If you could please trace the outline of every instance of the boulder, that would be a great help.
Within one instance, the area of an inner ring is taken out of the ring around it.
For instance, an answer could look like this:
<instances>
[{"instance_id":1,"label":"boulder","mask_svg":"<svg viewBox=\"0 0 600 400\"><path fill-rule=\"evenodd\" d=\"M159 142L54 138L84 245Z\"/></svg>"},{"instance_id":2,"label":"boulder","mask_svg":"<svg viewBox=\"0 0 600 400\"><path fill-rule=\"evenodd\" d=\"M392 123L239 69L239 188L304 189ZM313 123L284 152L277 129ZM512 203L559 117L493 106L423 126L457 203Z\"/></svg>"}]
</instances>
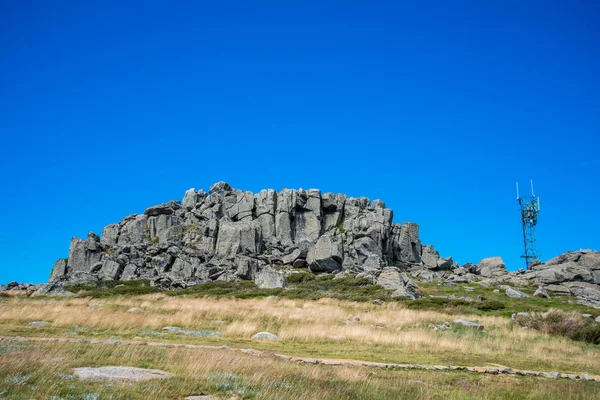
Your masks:
<instances>
[{"instance_id":1,"label":"boulder","mask_svg":"<svg viewBox=\"0 0 600 400\"><path fill-rule=\"evenodd\" d=\"M415 300L421 297L423 297L411 286L407 285L399 288L392 293L391 296L393 298L405 298L413 300Z\"/></svg>"},{"instance_id":2,"label":"boulder","mask_svg":"<svg viewBox=\"0 0 600 400\"><path fill-rule=\"evenodd\" d=\"M314 272L333 272L341 270L343 259L343 244L341 238L328 235L322 235L317 241L314 247L308 253L307 260L310 270Z\"/></svg>"},{"instance_id":3,"label":"boulder","mask_svg":"<svg viewBox=\"0 0 600 400\"><path fill-rule=\"evenodd\" d=\"M433 245L426 246L422 246L421 260L426 268L432 269L436 269L438 265L438 262L441 258L440 254L434 249Z\"/></svg>"},{"instance_id":4,"label":"boulder","mask_svg":"<svg viewBox=\"0 0 600 400\"><path fill-rule=\"evenodd\" d=\"M279 340L279 337L276 335L269 332L259 332L252 336L253 340L254 339L271 341L275 341Z\"/></svg>"},{"instance_id":5,"label":"boulder","mask_svg":"<svg viewBox=\"0 0 600 400\"><path fill-rule=\"evenodd\" d=\"M66 297L75 296L75 293L72 292L65 289L61 284L57 283L49 283L40 285L36 291L31 294L31 297L43 296L58 297Z\"/></svg>"},{"instance_id":6,"label":"boulder","mask_svg":"<svg viewBox=\"0 0 600 400\"><path fill-rule=\"evenodd\" d=\"M57 260L52 269L51 274L48 282L52 282L60 279L66 275L67 273L67 259L60 259L58 260Z\"/></svg>"},{"instance_id":7,"label":"boulder","mask_svg":"<svg viewBox=\"0 0 600 400\"><path fill-rule=\"evenodd\" d=\"M153 206L146 209L144 213L149 216L170 215L180 208L181 206L179 201L169 201L169 202Z\"/></svg>"},{"instance_id":8,"label":"boulder","mask_svg":"<svg viewBox=\"0 0 600 400\"><path fill-rule=\"evenodd\" d=\"M385 268L380 274L376 281L377 285L381 286L386 289L391 290L395 290L405 286L404 280L400 272L397 268Z\"/></svg>"},{"instance_id":9,"label":"boulder","mask_svg":"<svg viewBox=\"0 0 600 400\"><path fill-rule=\"evenodd\" d=\"M501 257L489 257L491 258L486 258L480 261L477 266L477 274L483 277L488 278L492 278L502 276L508 274L504 263Z\"/></svg>"},{"instance_id":10,"label":"boulder","mask_svg":"<svg viewBox=\"0 0 600 400\"><path fill-rule=\"evenodd\" d=\"M76 368L73 371L75 376L84 381L123 381L140 382L155 379L162 379L170 377L174 375L161 370L119 366L107 366L103 367L98 367L94 368L90 367Z\"/></svg>"},{"instance_id":11,"label":"boulder","mask_svg":"<svg viewBox=\"0 0 600 400\"><path fill-rule=\"evenodd\" d=\"M284 274L268 266L265 266L259 270L256 276L255 281L256 285L260 288L266 289L279 288L283 288L287 287L287 280Z\"/></svg>"},{"instance_id":12,"label":"boulder","mask_svg":"<svg viewBox=\"0 0 600 400\"><path fill-rule=\"evenodd\" d=\"M550 296L544 287L540 285L536 290L533 295L533 297L550 299L551 298Z\"/></svg>"},{"instance_id":13,"label":"boulder","mask_svg":"<svg viewBox=\"0 0 600 400\"><path fill-rule=\"evenodd\" d=\"M530 296L520 291L510 287L509 287L505 289L505 293L508 297L513 298L526 298L530 297Z\"/></svg>"},{"instance_id":14,"label":"boulder","mask_svg":"<svg viewBox=\"0 0 600 400\"><path fill-rule=\"evenodd\" d=\"M484 330L484 326L474 321L466 319L458 319L454 320L454 323L479 330Z\"/></svg>"}]
</instances>

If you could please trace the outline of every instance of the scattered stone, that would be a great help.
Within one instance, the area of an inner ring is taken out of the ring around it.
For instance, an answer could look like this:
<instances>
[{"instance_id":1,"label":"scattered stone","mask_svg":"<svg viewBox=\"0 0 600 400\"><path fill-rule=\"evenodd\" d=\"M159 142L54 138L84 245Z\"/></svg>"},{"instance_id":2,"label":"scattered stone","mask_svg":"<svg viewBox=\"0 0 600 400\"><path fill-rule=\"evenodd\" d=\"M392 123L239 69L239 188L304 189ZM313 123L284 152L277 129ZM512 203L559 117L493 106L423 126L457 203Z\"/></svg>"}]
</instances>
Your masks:
<instances>
[{"instance_id":1,"label":"scattered stone","mask_svg":"<svg viewBox=\"0 0 600 400\"><path fill-rule=\"evenodd\" d=\"M78 377L80 380L95 381L112 381L117 380L139 382L154 379L162 379L171 377L173 375L164 371L153 369L147 369L131 367L115 366L104 366L106 367L91 368L87 367L74 369L74 375Z\"/></svg>"},{"instance_id":2,"label":"scattered stone","mask_svg":"<svg viewBox=\"0 0 600 400\"><path fill-rule=\"evenodd\" d=\"M591 314L583 314L581 315L585 318L594 320L594 316Z\"/></svg>"},{"instance_id":3,"label":"scattered stone","mask_svg":"<svg viewBox=\"0 0 600 400\"><path fill-rule=\"evenodd\" d=\"M455 322L453 323L459 324L465 326L474 328L478 330L484 330L484 326L474 321L465 319L457 319L453 321Z\"/></svg>"},{"instance_id":4,"label":"scattered stone","mask_svg":"<svg viewBox=\"0 0 600 400\"><path fill-rule=\"evenodd\" d=\"M103 303L99 302L92 302L87 306L92 307L99 307L103 305Z\"/></svg>"},{"instance_id":5,"label":"scattered stone","mask_svg":"<svg viewBox=\"0 0 600 400\"><path fill-rule=\"evenodd\" d=\"M530 296L520 291L510 287L508 287L507 289L506 287L505 293L508 297L513 298L526 298L530 297Z\"/></svg>"},{"instance_id":6,"label":"scattered stone","mask_svg":"<svg viewBox=\"0 0 600 400\"><path fill-rule=\"evenodd\" d=\"M475 300L477 302L482 302L484 301L484 297L480 295L478 295Z\"/></svg>"},{"instance_id":7,"label":"scattered stone","mask_svg":"<svg viewBox=\"0 0 600 400\"><path fill-rule=\"evenodd\" d=\"M380 299L374 299L372 302L372 304L377 305L381 305L385 304L385 301L384 301Z\"/></svg>"},{"instance_id":8,"label":"scattered stone","mask_svg":"<svg viewBox=\"0 0 600 400\"><path fill-rule=\"evenodd\" d=\"M136 307L132 307L127 310L128 313L137 313L143 311L140 308Z\"/></svg>"},{"instance_id":9,"label":"scattered stone","mask_svg":"<svg viewBox=\"0 0 600 400\"><path fill-rule=\"evenodd\" d=\"M170 333L188 335L206 337L214 337L222 335L220 332L211 330L188 330L177 327L172 326L168 326L161 329Z\"/></svg>"},{"instance_id":10,"label":"scattered stone","mask_svg":"<svg viewBox=\"0 0 600 400\"><path fill-rule=\"evenodd\" d=\"M500 294L500 290L498 289L494 289L493 292L494 293L498 294L499 292Z\"/></svg>"},{"instance_id":11,"label":"scattered stone","mask_svg":"<svg viewBox=\"0 0 600 400\"><path fill-rule=\"evenodd\" d=\"M540 285L535 292L534 291L533 297L540 298L544 298L548 299L552 298L550 296L544 287Z\"/></svg>"},{"instance_id":12,"label":"scattered stone","mask_svg":"<svg viewBox=\"0 0 600 400\"><path fill-rule=\"evenodd\" d=\"M444 322L444 324L438 325L431 325L433 330L447 330L451 329L451 326L449 322Z\"/></svg>"},{"instance_id":13,"label":"scattered stone","mask_svg":"<svg viewBox=\"0 0 600 400\"><path fill-rule=\"evenodd\" d=\"M34 321L29 323L29 325L33 327L37 327L49 325L50 323L46 321Z\"/></svg>"},{"instance_id":14,"label":"scattered stone","mask_svg":"<svg viewBox=\"0 0 600 400\"><path fill-rule=\"evenodd\" d=\"M411 286L403 286L405 287L401 287L394 291L391 295L392 298L407 298L413 300L415 300L421 297L422 297L419 293L414 290Z\"/></svg>"},{"instance_id":15,"label":"scattered stone","mask_svg":"<svg viewBox=\"0 0 600 400\"><path fill-rule=\"evenodd\" d=\"M252 336L253 339L264 340L275 341L279 340L279 337L276 335L269 332L260 332Z\"/></svg>"},{"instance_id":16,"label":"scattered stone","mask_svg":"<svg viewBox=\"0 0 600 400\"><path fill-rule=\"evenodd\" d=\"M556 379L560 378L561 376L562 375L558 372L553 371L553 372L546 373L545 376L549 378Z\"/></svg>"},{"instance_id":17,"label":"scattered stone","mask_svg":"<svg viewBox=\"0 0 600 400\"><path fill-rule=\"evenodd\" d=\"M121 341L113 339L106 339L108 340L104 340L100 343L104 344L111 345L117 345L121 343Z\"/></svg>"},{"instance_id":18,"label":"scattered stone","mask_svg":"<svg viewBox=\"0 0 600 400\"><path fill-rule=\"evenodd\" d=\"M186 397L186 400L218 400L218 398L214 396L210 395L194 395Z\"/></svg>"}]
</instances>

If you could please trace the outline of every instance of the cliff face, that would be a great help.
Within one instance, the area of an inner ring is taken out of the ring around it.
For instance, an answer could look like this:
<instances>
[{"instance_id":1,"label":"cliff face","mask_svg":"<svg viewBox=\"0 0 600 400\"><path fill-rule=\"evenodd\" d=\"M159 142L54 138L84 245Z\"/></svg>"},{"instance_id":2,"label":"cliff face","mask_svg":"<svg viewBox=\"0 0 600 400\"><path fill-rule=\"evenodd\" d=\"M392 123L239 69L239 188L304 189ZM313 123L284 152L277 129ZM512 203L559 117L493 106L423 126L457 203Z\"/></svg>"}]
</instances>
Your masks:
<instances>
[{"instance_id":1,"label":"cliff face","mask_svg":"<svg viewBox=\"0 0 600 400\"><path fill-rule=\"evenodd\" d=\"M191 189L186 192L182 202L173 201L148 208L143 214L128 216L118 223L105 226L101 237L90 232L86 240L72 238L68 259L56 261L49 281L70 281L151 279L163 286L185 286L216 280L254 280L263 287L281 286L286 284L279 271L290 268L307 269L313 272L375 272L392 265L413 265L421 263L422 248L418 235L418 225L411 223L394 224L393 213L382 201L348 197L342 194L322 193L318 190L264 190L256 194L231 188L227 183L219 182L211 187L208 193Z\"/></svg>"}]
</instances>

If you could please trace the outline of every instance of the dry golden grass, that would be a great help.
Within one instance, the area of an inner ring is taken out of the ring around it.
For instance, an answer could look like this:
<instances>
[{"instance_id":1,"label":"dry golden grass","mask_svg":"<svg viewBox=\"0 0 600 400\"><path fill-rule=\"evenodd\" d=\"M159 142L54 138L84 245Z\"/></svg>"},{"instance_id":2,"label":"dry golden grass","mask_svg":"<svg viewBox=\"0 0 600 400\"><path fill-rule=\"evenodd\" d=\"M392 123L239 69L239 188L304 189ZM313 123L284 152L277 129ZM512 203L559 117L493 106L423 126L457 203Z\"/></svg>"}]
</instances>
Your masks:
<instances>
[{"instance_id":1,"label":"dry golden grass","mask_svg":"<svg viewBox=\"0 0 600 400\"><path fill-rule=\"evenodd\" d=\"M180 399L193 394L208 393L224 398L232 396L251 399L400 399L576 399L595 398L599 388L595 382L554 381L532 377L479 375L457 372L371 370L367 368L331 367L290 363L272 358L257 358L237 352L218 350L159 348L144 346L127 346L119 347L91 344L47 343L32 345L20 344L4 350L0 367L0 395L7 399L61 399ZM167 380L142 383L101 383L74 381L69 378L73 368L85 366L103 366L108 365L132 366L162 369L175 375Z\"/></svg>"},{"instance_id":2,"label":"dry golden grass","mask_svg":"<svg viewBox=\"0 0 600 400\"><path fill-rule=\"evenodd\" d=\"M291 355L307 355L368 360L385 362L478 365L497 363L515 368L600 373L599 347L548 335L529 329L514 328L507 318L491 316L448 315L440 312L408 310L398 303L388 303L381 306L327 299L312 301L270 298L241 300L227 299L170 297L163 294L152 294L135 297L115 297L98 300L82 299L46 299L14 298L0 304L0 335L31 335L52 336L73 334L73 324L85 328L77 331L80 336L90 335L117 338L143 337L159 333L164 326L175 326L195 330L212 330L220 332L221 336L209 338L178 335L151 339L199 343L224 344L274 350ZM474 319L485 325L486 329L483 333L467 329L440 332L431 330L429 324L440 324L460 317ZM250 340L252 334L265 330L280 336L280 342L267 343ZM36 320L51 321L49 326L36 329L26 326L28 322ZM129 307L138 307L143 310L138 313L127 313Z\"/></svg>"}]
</instances>

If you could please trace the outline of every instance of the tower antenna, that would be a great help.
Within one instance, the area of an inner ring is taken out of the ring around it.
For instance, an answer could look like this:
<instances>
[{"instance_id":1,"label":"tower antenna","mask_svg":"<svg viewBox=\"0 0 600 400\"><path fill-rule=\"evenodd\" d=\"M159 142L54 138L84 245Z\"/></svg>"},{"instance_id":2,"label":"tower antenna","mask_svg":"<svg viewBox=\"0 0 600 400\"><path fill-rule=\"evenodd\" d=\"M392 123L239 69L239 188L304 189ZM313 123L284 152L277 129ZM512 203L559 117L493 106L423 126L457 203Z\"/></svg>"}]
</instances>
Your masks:
<instances>
[{"instance_id":1,"label":"tower antenna","mask_svg":"<svg viewBox=\"0 0 600 400\"><path fill-rule=\"evenodd\" d=\"M539 197L535 197L533 183L531 179L531 186L532 196L519 196L518 183L517 184L517 198L520 208L524 247L524 254L520 257L525 259L527 269L529 269L531 262L538 259L538 255L536 247L536 235L535 228L537 224L540 207L540 202Z\"/></svg>"}]
</instances>

